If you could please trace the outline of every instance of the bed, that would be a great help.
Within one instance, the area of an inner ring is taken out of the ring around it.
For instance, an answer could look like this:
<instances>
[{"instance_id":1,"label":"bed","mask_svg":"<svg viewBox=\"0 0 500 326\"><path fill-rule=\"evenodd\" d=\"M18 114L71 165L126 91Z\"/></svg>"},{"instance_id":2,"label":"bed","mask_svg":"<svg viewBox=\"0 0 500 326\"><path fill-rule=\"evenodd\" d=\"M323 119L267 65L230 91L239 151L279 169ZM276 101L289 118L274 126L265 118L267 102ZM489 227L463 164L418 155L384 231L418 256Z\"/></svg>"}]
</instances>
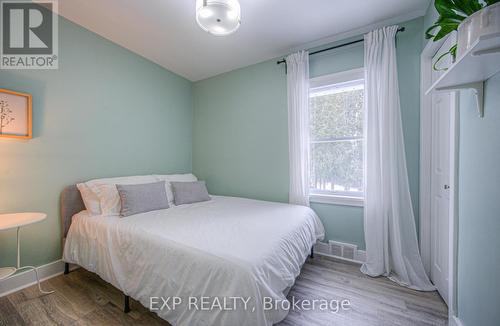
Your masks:
<instances>
[{"instance_id":1,"label":"bed","mask_svg":"<svg viewBox=\"0 0 500 326\"><path fill-rule=\"evenodd\" d=\"M285 300L287 292L292 286L313 245L325 236L323 226L316 214L308 207L231 197L212 196L212 200L124 217L112 216L89 216L75 186L64 189L61 199L62 222L65 239L63 261L76 264L96 274L146 307L150 307L151 303L158 303L153 310L162 318L174 325L271 325L284 319L288 311L279 303ZM173 301L175 297L180 304L159 309L164 299ZM272 307L262 305L265 300L273 303ZM212 309L202 305L206 300ZM214 304L225 302L223 307Z\"/></svg>"}]
</instances>

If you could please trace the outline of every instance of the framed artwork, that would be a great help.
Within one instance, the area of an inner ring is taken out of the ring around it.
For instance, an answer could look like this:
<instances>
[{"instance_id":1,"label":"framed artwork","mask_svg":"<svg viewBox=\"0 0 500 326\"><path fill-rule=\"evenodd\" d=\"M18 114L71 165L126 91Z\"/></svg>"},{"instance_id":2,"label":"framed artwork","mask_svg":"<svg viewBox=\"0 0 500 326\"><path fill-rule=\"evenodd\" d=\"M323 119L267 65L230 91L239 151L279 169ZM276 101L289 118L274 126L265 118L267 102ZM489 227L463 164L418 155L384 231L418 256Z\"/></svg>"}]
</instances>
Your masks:
<instances>
[{"instance_id":1,"label":"framed artwork","mask_svg":"<svg viewBox=\"0 0 500 326\"><path fill-rule=\"evenodd\" d=\"M7 138L28 139L32 139L32 96L29 94L22 93L4 89L0 89L0 138Z\"/></svg>"}]
</instances>

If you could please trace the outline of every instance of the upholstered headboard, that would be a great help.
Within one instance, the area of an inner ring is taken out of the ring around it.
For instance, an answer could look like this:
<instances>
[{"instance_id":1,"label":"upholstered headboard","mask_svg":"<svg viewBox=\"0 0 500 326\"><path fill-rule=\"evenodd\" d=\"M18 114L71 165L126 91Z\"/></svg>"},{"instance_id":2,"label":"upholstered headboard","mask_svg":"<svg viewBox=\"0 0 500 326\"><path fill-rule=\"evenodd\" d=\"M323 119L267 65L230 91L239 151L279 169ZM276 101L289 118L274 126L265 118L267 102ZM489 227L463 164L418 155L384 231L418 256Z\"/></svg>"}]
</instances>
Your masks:
<instances>
[{"instance_id":1,"label":"upholstered headboard","mask_svg":"<svg viewBox=\"0 0 500 326\"><path fill-rule=\"evenodd\" d=\"M67 187L62 191L61 196L60 205L61 223L63 230L63 237L65 239L71 224L71 220L74 215L85 209L85 207L80 193L76 185L72 185Z\"/></svg>"}]
</instances>

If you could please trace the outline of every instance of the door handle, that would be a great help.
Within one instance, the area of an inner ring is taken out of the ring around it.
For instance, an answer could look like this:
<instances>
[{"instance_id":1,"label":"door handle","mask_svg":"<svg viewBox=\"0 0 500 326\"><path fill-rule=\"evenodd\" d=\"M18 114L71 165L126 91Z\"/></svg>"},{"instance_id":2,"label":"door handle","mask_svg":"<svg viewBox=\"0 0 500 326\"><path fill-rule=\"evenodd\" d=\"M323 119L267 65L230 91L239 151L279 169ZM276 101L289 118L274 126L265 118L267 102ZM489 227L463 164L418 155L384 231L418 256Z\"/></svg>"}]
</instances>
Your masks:
<instances>
[{"instance_id":1,"label":"door handle","mask_svg":"<svg viewBox=\"0 0 500 326\"><path fill-rule=\"evenodd\" d=\"M447 190L451 187L448 185L444 185L444 189Z\"/></svg>"}]
</instances>

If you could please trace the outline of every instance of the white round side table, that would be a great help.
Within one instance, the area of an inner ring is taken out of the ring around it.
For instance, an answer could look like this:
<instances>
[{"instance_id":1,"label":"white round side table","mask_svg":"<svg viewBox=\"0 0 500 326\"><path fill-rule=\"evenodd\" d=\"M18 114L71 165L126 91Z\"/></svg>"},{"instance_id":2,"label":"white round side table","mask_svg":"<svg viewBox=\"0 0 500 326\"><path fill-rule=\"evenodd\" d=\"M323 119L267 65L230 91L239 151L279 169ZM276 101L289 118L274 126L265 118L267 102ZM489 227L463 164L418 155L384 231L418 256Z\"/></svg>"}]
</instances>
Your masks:
<instances>
[{"instance_id":1,"label":"white round side table","mask_svg":"<svg viewBox=\"0 0 500 326\"><path fill-rule=\"evenodd\" d=\"M20 253L20 231L21 227L42 221L46 219L47 215L43 213L35 213L31 212L29 213L1 214L0 215L0 231L12 229L17 229L17 267L8 267L0 268L0 281L6 279L10 277L15 273L20 270L30 269L34 271L38 285L39 291L45 294L49 294L55 291L46 291L42 290L38 274L37 268L33 266L21 266Z\"/></svg>"}]
</instances>

